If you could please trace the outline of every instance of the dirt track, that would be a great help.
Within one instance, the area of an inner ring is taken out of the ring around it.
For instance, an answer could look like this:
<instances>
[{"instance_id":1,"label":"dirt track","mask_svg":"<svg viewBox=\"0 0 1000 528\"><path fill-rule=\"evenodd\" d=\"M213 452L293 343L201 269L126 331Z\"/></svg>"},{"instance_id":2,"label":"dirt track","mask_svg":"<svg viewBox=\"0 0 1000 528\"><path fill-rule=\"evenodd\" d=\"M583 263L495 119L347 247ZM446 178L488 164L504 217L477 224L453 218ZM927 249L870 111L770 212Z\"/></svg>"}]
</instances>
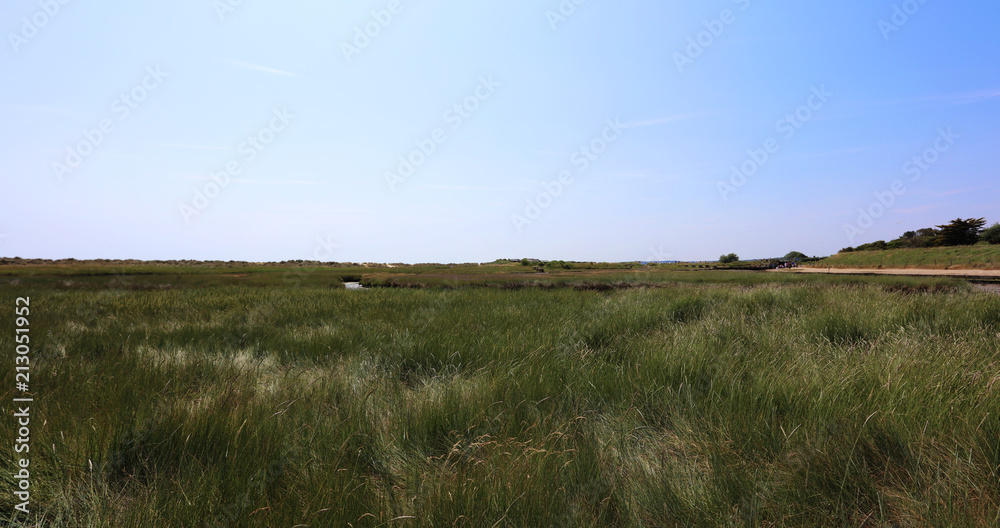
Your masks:
<instances>
[{"instance_id":1,"label":"dirt track","mask_svg":"<svg viewBox=\"0 0 1000 528\"><path fill-rule=\"evenodd\" d=\"M935 276L981 278L1000 278L1000 270L980 270L974 269L966 270L920 269L911 268L897 269L851 268L794 268L792 269L768 270L772 272L797 273L819 273L842 274L887 275L914 276Z\"/></svg>"}]
</instances>

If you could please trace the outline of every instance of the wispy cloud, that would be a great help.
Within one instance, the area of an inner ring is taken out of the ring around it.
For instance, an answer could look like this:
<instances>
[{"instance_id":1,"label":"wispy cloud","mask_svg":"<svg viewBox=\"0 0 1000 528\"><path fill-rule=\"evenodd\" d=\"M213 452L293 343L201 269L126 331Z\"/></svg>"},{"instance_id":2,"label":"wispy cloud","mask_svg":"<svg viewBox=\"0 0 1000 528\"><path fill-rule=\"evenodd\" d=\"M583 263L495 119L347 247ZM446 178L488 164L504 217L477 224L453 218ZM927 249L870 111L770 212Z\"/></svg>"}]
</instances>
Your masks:
<instances>
[{"instance_id":1,"label":"wispy cloud","mask_svg":"<svg viewBox=\"0 0 1000 528\"><path fill-rule=\"evenodd\" d=\"M855 154L867 151L869 151L873 148L869 146L861 147L839 149L815 154L816 157L824 157L838 155L844 155Z\"/></svg>"},{"instance_id":2,"label":"wispy cloud","mask_svg":"<svg viewBox=\"0 0 1000 528\"><path fill-rule=\"evenodd\" d=\"M0 105L0 110L5 111L38 114L43 114L73 117L79 117L80 114L71 110L45 105Z\"/></svg>"},{"instance_id":3,"label":"wispy cloud","mask_svg":"<svg viewBox=\"0 0 1000 528\"><path fill-rule=\"evenodd\" d=\"M895 209L894 212L906 214L910 214L927 211L941 207L941 204L933 204L913 208L903 209Z\"/></svg>"},{"instance_id":4,"label":"wispy cloud","mask_svg":"<svg viewBox=\"0 0 1000 528\"><path fill-rule=\"evenodd\" d=\"M981 186L981 187L957 189L946 190L942 191L922 190L913 191L913 194L918 195L923 195L935 198L940 198L971 192L979 191L992 188L988 186Z\"/></svg>"},{"instance_id":5,"label":"wispy cloud","mask_svg":"<svg viewBox=\"0 0 1000 528\"><path fill-rule=\"evenodd\" d=\"M938 96L938 99L949 104L967 104L976 103L999 97L1000 97L1000 89L990 89L964 93Z\"/></svg>"},{"instance_id":6,"label":"wispy cloud","mask_svg":"<svg viewBox=\"0 0 1000 528\"><path fill-rule=\"evenodd\" d=\"M781 36L783 37L762 37L758 38L728 39L724 40L726 45L759 43L764 42L797 42L804 39L799 38L787 37Z\"/></svg>"},{"instance_id":7,"label":"wispy cloud","mask_svg":"<svg viewBox=\"0 0 1000 528\"><path fill-rule=\"evenodd\" d=\"M322 185L324 182L308 180L273 180L251 179L244 179L234 178L230 181L237 183L243 183L263 185Z\"/></svg>"},{"instance_id":8,"label":"wispy cloud","mask_svg":"<svg viewBox=\"0 0 1000 528\"><path fill-rule=\"evenodd\" d=\"M644 170L633 170L631 171L624 171L618 172L613 174L613 178L614 177L625 179L648 179L653 175L649 172Z\"/></svg>"},{"instance_id":9,"label":"wispy cloud","mask_svg":"<svg viewBox=\"0 0 1000 528\"><path fill-rule=\"evenodd\" d=\"M919 96L875 103L876 106L890 106L905 105L928 104L940 104L953 105L972 104L981 102L1000 97L1000 88L994 88L962 93L942 94Z\"/></svg>"},{"instance_id":10,"label":"wispy cloud","mask_svg":"<svg viewBox=\"0 0 1000 528\"><path fill-rule=\"evenodd\" d=\"M651 184L656 183L669 183L684 184L696 181L701 175L708 174L716 174L716 171L700 172L675 171L668 172L664 172L653 169L637 169L631 170L619 171L607 174L609 178L617 178L625 180L644 180Z\"/></svg>"},{"instance_id":11,"label":"wispy cloud","mask_svg":"<svg viewBox=\"0 0 1000 528\"><path fill-rule=\"evenodd\" d=\"M166 143L141 143L138 145L153 147L176 148L188 149L207 150L218 150L229 151L234 149L230 147L207 146L199 145Z\"/></svg>"},{"instance_id":12,"label":"wispy cloud","mask_svg":"<svg viewBox=\"0 0 1000 528\"><path fill-rule=\"evenodd\" d=\"M690 113L664 117L624 124L624 128L636 128L654 126L692 119L704 117L717 114L717 112L703 113Z\"/></svg>"},{"instance_id":13,"label":"wispy cloud","mask_svg":"<svg viewBox=\"0 0 1000 528\"><path fill-rule=\"evenodd\" d=\"M285 76L298 77L298 75L296 74L276 69L254 64L228 59L225 61L235 66L247 69Z\"/></svg>"},{"instance_id":14,"label":"wispy cloud","mask_svg":"<svg viewBox=\"0 0 1000 528\"><path fill-rule=\"evenodd\" d=\"M321 181L305 180L259 180L259 183L263 184L284 185L321 185L325 183Z\"/></svg>"},{"instance_id":15,"label":"wispy cloud","mask_svg":"<svg viewBox=\"0 0 1000 528\"><path fill-rule=\"evenodd\" d=\"M932 194L932 196L937 197L943 197L966 193L985 189L989 189L991 187L976 187L978 188L964 189L958 189L950 190Z\"/></svg>"},{"instance_id":16,"label":"wispy cloud","mask_svg":"<svg viewBox=\"0 0 1000 528\"><path fill-rule=\"evenodd\" d=\"M430 190L454 190L477 191L511 191L516 189L512 187L477 186L471 185L422 185L415 188Z\"/></svg>"},{"instance_id":17,"label":"wispy cloud","mask_svg":"<svg viewBox=\"0 0 1000 528\"><path fill-rule=\"evenodd\" d=\"M259 179L231 178L230 182L234 183L264 185L321 185L327 182L312 180L282 179ZM212 177L200 174L177 174L176 177L187 179L200 180L214 180Z\"/></svg>"}]
</instances>

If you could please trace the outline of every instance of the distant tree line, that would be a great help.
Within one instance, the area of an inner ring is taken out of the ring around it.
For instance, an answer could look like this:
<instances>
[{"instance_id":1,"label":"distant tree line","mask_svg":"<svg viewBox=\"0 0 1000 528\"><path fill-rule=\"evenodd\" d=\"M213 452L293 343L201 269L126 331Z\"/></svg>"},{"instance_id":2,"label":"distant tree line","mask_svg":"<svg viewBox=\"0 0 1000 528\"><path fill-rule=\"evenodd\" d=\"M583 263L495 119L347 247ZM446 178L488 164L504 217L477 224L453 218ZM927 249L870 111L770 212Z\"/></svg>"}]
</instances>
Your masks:
<instances>
[{"instance_id":1,"label":"distant tree line","mask_svg":"<svg viewBox=\"0 0 1000 528\"><path fill-rule=\"evenodd\" d=\"M985 228L986 222L985 218L976 218L964 219L958 218L947 224L907 232L898 238L888 242L882 240L853 247L844 248L840 252L866 251L905 248L917 248L973 245L979 243L1000 244L1000 223L994 223L990 228Z\"/></svg>"},{"instance_id":2,"label":"distant tree line","mask_svg":"<svg viewBox=\"0 0 1000 528\"><path fill-rule=\"evenodd\" d=\"M635 263L621 263L617 264L613 263L577 262L569 262L561 260L556 260L546 261L535 258L524 258L520 259L509 259L504 262L519 262L521 266L532 266L536 271L543 270L546 268L571 270L569 269L613 269L619 267L630 268L634 267Z\"/></svg>"}]
</instances>

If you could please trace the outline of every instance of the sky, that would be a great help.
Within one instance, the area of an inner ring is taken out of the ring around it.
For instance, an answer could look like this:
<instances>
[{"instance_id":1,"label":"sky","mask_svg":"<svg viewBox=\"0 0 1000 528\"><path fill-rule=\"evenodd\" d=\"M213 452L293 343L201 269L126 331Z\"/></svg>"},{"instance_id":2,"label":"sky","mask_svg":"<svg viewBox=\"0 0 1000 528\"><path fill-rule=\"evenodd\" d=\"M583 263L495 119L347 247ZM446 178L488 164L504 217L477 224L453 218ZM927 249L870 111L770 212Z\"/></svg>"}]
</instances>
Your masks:
<instances>
[{"instance_id":1,"label":"sky","mask_svg":"<svg viewBox=\"0 0 1000 528\"><path fill-rule=\"evenodd\" d=\"M0 120L0 256L30 258L386 262L481 262L522 257L584 261L713 260L732 251L745 259L779 256L793 250L818 256L962 217L1000 221L1000 31L1000 4L994 1L874 0L771 2L756 0L514 0L510 2L181 0L163 2L12 0L0 5Z\"/></svg>"}]
</instances>

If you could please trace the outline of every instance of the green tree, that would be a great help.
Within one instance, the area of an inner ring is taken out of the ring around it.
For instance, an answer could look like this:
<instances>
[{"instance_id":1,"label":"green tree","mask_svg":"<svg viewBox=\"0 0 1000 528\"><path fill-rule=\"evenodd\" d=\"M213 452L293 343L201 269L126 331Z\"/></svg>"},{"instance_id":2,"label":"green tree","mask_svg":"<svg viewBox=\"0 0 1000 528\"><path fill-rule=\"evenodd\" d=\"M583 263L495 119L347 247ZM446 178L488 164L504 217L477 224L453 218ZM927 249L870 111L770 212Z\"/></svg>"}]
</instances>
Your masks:
<instances>
[{"instance_id":1,"label":"green tree","mask_svg":"<svg viewBox=\"0 0 1000 528\"><path fill-rule=\"evenodd\" d=\"M964 245L971 245L976 243L979 239L979 235L986 223L985 218L972 219L972 218L963 220L959 218L952 221L949 224L936 226L940 229L940 244L945 246Z\"/></svg>"},{"instance_id":2,"label":"green tree","mask_svg":"<svg viewBox=\"0 0 1000 528\"><path fill-rule=\"evenodd\" d=\"M887 244L884 240L880 240L871 243L859 245L856 249L859 251L879 251L887 249Z\"/></svg>"},{"instance_id":3,"label":"green tree","mask_svg":"<svg viewBox=\"0 0 1000 528\"><path fill-rule=\"evenodd\" d=\"M737 254L733 253L728 254L720 256L719 262L724 264L728 264L737 262L740 260Z\"/></svg>"},{"instance_id":4,"label":"green tree","mask_svg":"<svg viewBox=\"0 0 1000 528\"><path fill-rule=\"evenodd\" d=\"M984 241L991 244L1000 244L1000 223L994 223L992 226L984 230L980 234L980 240Z\"/></svg>"},{"instance_id":5,"label":"green tree","mask_svg":"<svg viewBox=\"0 0 1000 528\"><path fill-rule=\"evenodd\" d=\"M808 258L808 256L803 253L796 251L791 251L783 257L783 260L799 260Z\"/></svg>"}]
</instances>

